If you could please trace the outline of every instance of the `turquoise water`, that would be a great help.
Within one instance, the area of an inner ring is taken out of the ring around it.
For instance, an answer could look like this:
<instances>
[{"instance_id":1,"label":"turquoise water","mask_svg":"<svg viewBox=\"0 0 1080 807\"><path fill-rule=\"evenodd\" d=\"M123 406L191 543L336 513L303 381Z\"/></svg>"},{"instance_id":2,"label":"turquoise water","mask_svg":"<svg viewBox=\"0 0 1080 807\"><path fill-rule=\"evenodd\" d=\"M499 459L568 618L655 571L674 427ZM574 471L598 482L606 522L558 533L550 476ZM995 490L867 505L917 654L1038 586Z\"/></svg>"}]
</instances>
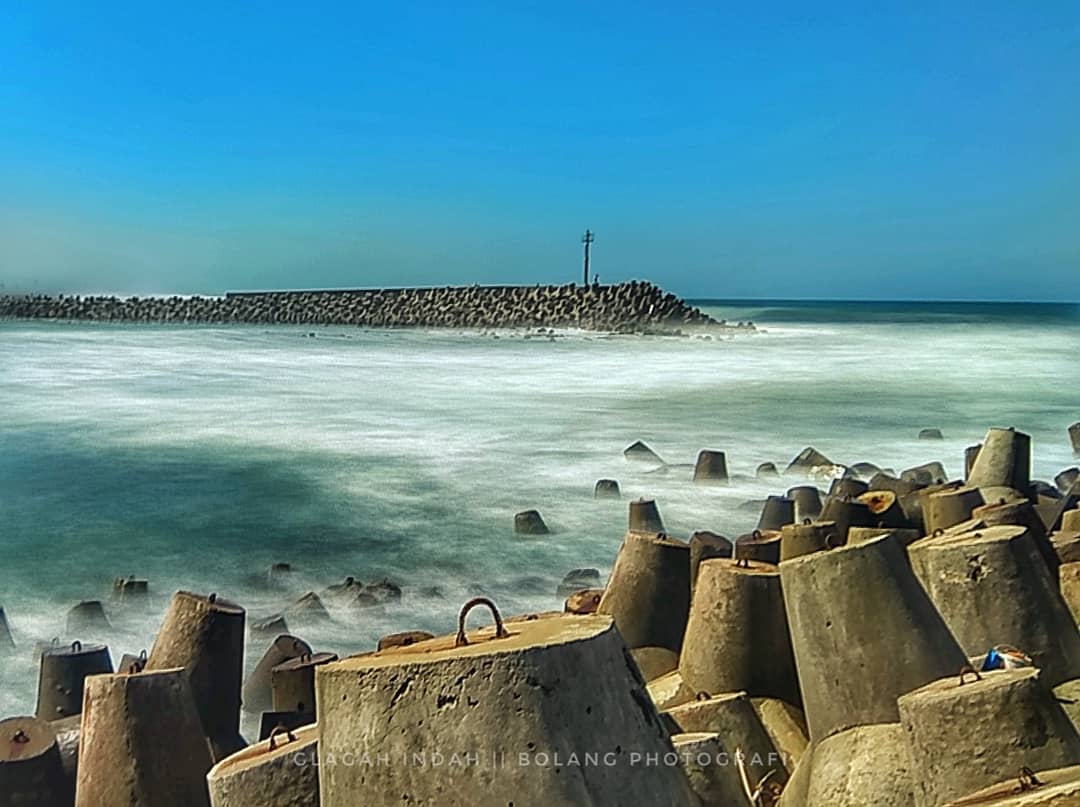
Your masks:
<instances>
[{"instance_id":1,"label":"turquoise water","mask_svg":"<svg viewBox=\"0 0 1080 807\"><path fill-rule=\"evenodd\" d=\"M961 473L963 450L993 425L1015 425L1034 437L1036 474L1046 479L1073 462L1064 429L1080 417L1079 321L1074 307L810 305L745 303L709 306L715 317L755 321L765 332L731 339L617 337L565 332L553 340L514 334L280 328L0 323L0 597L20 646L0 663L0 716L32 711L36 682L32 643L56 637L108 640L115 656L147 648L172 590L216 591L245 605L254 618L277 612L306 590L320 590L350 574L365 580L388 576L405 589L401 601L376 612L332 609L333 623L297 630L318 649L346 653L369 649L380 634L411 628L450 632L459 604L473 592L489 592L506 612L559 608L554 588L568 569L587 565L608 572L625 523L626 498L654 495L672 533L711 529L731 536L752 529L757 513L745 504L793 484L748 479L760 461L786 462L809 443L839 462L870 461L897 469L939 459L954 476ZM724 489L694 487L687 466L663 474L622 459L622 448L642 438L673 464L692 463L699 448L725 449L736 482ZM100 637L64 635L64 613L79 599L104 599L114 630ZM111 580L120 574L148 577L154 594L146 608L126 608L109 600ZM523 539L512 535L513 513L535 506L555 531L548 537ZM592 485L601 476L621 482L624 502L593 501ZM266 571L273 562L291 562L295 579L279 589L266 585ZM943 429L945 442L919 442L916 433L929 425ZM249 665L263 648L251 646Z\"/></svg>"}]
</instances>

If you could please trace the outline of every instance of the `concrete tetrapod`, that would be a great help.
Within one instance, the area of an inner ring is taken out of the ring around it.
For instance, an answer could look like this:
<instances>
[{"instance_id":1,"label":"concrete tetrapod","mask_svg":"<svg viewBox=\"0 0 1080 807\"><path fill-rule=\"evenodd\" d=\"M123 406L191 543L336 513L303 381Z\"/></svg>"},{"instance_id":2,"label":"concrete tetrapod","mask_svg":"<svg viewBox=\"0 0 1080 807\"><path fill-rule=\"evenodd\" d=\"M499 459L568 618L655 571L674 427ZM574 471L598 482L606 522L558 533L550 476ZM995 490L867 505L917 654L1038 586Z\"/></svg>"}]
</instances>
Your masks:
<instances>
[{"instance_id":1,"label":"concrete tetrapod","mask_svg":"<svg viewBox=\"0 0 1080 807\"><path fill-rule=\"evenodd\" d=\"M1051 692L1039 679L1038 669L999 670L981 675L970 671L959 678L954 674L899 697L899 711L913 768L916 802L921 807L934 807L999 782L1025 767L1035 770L1057 768L1080 763L1080 736Z\"/></svg>"},{"instance_id":2,"label":"concrete tetrapod","mask_svg":"<svg viewBox=\"0 0 1080 807\"><path fill-rule=\"evenodd\" d=\"M550 533L550 530L544 521L540 513L534 509L520 512L514 515L514 530L515 534L524 535L545 535Z\"/></svg>"},{"instance_id":3,"label":"concrete tetrapod","mask_svg":"<svg viewBox=\"0 0 1080 807\"><path fill-rule=\"evenodd\" d=\"M910 526L910 522L900 503L898 495L891 491L868 491L858 496L857 500L867 505L871 514L876 520L876 526L894 528L906 528Z\"/></svg>"},{"instance_id":4,"label":"concrete tetrapod","mask_svg":"<svg viewBox=\"0 0 1080 807\"><path fill-rule=\"evenodd\" d=\"M70 806L73 802L74 798L78 761L78 748L81 735L81 728L82 718L81 713L54 721L48 723L55 733L62 766L64 781L63 789L64 795L64 804Z\"/></svg>"},{"instance_id":5,"label":"concrete tetrapod","mask_svg":"<svg viewBox=\"0 0 1080 807\"><path fill-rule=\"evenodd\" d=\"M597 609L598 613L611 615L627 647L659 646L680 652L689 609L690 595L690 562L688 545L656 534L627 532L618 552L609 580Z\"/></svg>"},{"instance_id":6,"label":"concrete tetrapod","mask_svg":"<svg viewBox=\"0 0 1080 807\"><path fill-rule=\"evenodd\" d=\"M780 560L782 533L778 530L754 530L752 533L738 536L733 544L732 557L738 559L770 564L775 566Z\"/></svg>"},{"instance_id":7,"label":"concrete tetrapod","mask_svg":"<svg viewBox=\"0 0 1080 807\"><path fill-rule=\"evenodd\" d=\"M813 522L808 519L804 523L785 525L781 531L781 538L778 562L825 549L840 545L836 523L828 521Z\"/></svg>"},{"instance_id":8,"label":"concrete tetrapod","mask_svg":"<svg viewBox=\"0 0 1080 807\"><path fill-rule=\"evenodd\" d=\"M460 614L458 634L386 651L350 657L316 669L319 728L319 776L322 807L387 806L405 803L469 807L480 804L598 805L693 805L695 797L679 767L643 765L646 754L673 754L671 741L610 617L546 615L503 624L489 599L468 601ZM464 621L472 607L481 604L492 609L496 625L466 635ZM459 764L423 765L413 762L415 753L459 755ZM391 765L342 765L346 758L361 759L386 754ZM586 764L586 754L597 755L605 764ZM475 755L478 764L464 764L465 754Z\"/></svg>"},{"instance_id":9,"label":"concrete tetrapod","mask_svg":"<svg viewBox=\"0 0 1080 807\"><path fill-rule=\"evenodd\" d=\"M13 649L15 645L4 609L0 606L0 655L9 650Z\"/></svg>"},{"instance_id":10,"label":"concrete tetrapod","mask_svg":"<svg viewBox=\"0 0 1080 807\"><path fill-rule=\"evenodd\" d=\"M720 693L744 691L755 697L774 697L796 704L801 703L779 574L774 565L725 559L710 559L701 564L679 663L679 672L692 692Z\"/></svg>"},{"instance_id":11,"label":"concrete tetrapod","mask_svg":"<svg viewBox=\"0 0 1080 807\"><path fill-rule=\"evenodd\" d=\"M205 807L209 805L206 777L212 763L188 676L182 668L133 674L99 675L87 679L78 765L75 807Z\"/></svg>"},{"instance_id":12,"label":"concrete tetrapod","mask_svg":"<svg viewBox=\"0 0 1080 807\"><path fill-rule=\"evenodd\" d=\"M977 445L966 447L964 457L964 479L966 483L969 480L972 469L982 447L981 443Z\"/></svg>"},{"instance_id":13,"label":"concrete tetrapod","mask_svg":"<svg viewBox=\"0 0 1080 807\"><path fill-rule=\"evenodd\" d=\"M985 503L981 492L973 487L961 487L931 492L922 499L922 516L925 533L929 535L938 530L943 530L972 518L973 511Z\"/></svg>"},{"instance_id":14,"label":"concrete tetrapod","mask_svg":"<svg viewBox=\"0 0 1080 807\"><path fill-rule=\"evenodd\" d=\"M273 710L281 712L296 711L302 712L312 710L315 702L315 669L319 666L338 659L337 654L327 653L312 654L308 653L283 662L272 669L271 679Z\"/></svg>"},{"instance_id":15,"label":"concrete tetrapod","mask_svg":"<svg viewBox=\"0 0 1080 807\"><path fill-rule=\"evenodd\" d=\"M808 746L807 728L804 715L800 709L782 700L773 698L751 698L752 703L766 732L783 759L787 762L789 774L794 772Z\"/></svg>"},{"instance_id":16,"label":"concrete tetrapod","mask_svg":"<svg viewBox=\"0 0 1080 807\"><path fill-rule=\"evenodd\" d=\"M726 462L726 456L723 451L705 450L699 451L693 474L693 481L697 483L726 485L728 481L728 472Z\"/></svg>"},{"instance_id":17,"label":"concrete tetrapod","mask_svg":"<svg viewBox=\"0 0 1080 807\"><path fill-rule=\"evenodd\" d=\"M851 526L877 526L877 520L866 503L844 497L830 497L826 498L822 511L818 518L819 521L833 521L836 525L836 533L840 544L847 543L847 534Z\"/></svg>"},{"instance_id":18,"label":"concrete tetrapod","mask_svg":"<svg viewBox=\"0 0 1080 807\"><path fill-rule=\"evenodd\" d=\"M206 597L181 590L175 594L149 655L146 670L151 671L183 667L189 676L196 705L215 760L221 759L247 745L239 733L245 628L245 611L238 606L220 599L214 593Z\"/></svg>"},{"instance_id":19,"label":"concrete tetrapod","mask_svg":"<svg viewBox=\"0 0 1080 807\"><path fill-rule=\"evenodd\" d=\"M655 680L676 670L678 665L678 654L667 648L645 646L629 650L631 655L637 665L642 677L647 683Z\"/></svg>"},{"instance_id":20,"label":"concrete tetrapod","mask_svg":"<svg viewBox=\"0 0 1080 807\"><path fill-rule=\"evenodd\" d=\"M827 497L838 498L845 498L854 499L868 491L869 488L868 483L852 476L845 476L832 481L828 491Z\"/></svg>"},{"instance_id":21,"label":"concrete tetrapod","mask_svg":"<svg viewBox=\"0 0 1080 807\"><path fill-rule=\"evenodd\" d=\"M805 485L791 488L787 490L785 497L792 500L794 504L794 523L802 523L809 519L815 519L819 516L823 505L819 489L815 486Z\"/></svg>"},{"instance_id":22,"label":"concrete tetrapod","mask_svg":"<svg viewBox=\"0 0 1080 807\"><path fill-rule=\"evenodd\" d=\"M207 776L212 807L319 807L318 772L318 725L309 725L294 731L277 730L266 740L245 748L216 764Z\"/></svg>"},{"instance_id":23,"label":"concrete tetrapod","mask_svg":"<svg viewBox=\"0 0 1080 807\"><path fill-rule=\"evenodd\" d=\"M733 553L733 542L721 535L707 531L697 531L691 535L689 542L690 550L691 578L691 593L696 582L699 566L703 560L716 557L731 557Z\"/></svg>"},{"instance_id":24,"label":"concrete tetrapod","mask_svg":"<svg viewBox=\"0 0 1080 807\"><path fill-rule=\"evenodd\" d=\"M811 741L820 741L832 734L861 725L895 722L898 718L896 699L899 695L961 668L968 660L909 567L900 543L890 535L864 542L804 556L779 564L784 600Z\"/></svg>"},{"instance_id":25,"label":"concrete tetrapod","mask_svg":"<svg viewBox=\"0 0 1080 807\"><path fill-rule=\"evenodd\" d=\"M82 710L84 681L88 676L113 672L112 662L107 646L98 644L85 644L77 641L68 646L49 647L42 652L40 660L36 716L50 721L77 714Z\"/></svg>"},{"instance_id":26,"label":"concrete tetrapod","mask_svg":"<svg viewBox=\"0 0 1080 807\"><path fill-rule=\"evenodd\" d=\"M92 638L99 638L112 631L112 627L105 613L102 602L97 600L79 602L69 610L66 617L66 631L68 635L82 635Z\"/></svg>"},{"instance_id":27,"label":"concrete tetrapod","mask_svg":"<svg viewBox=\"0 0 1080 807\"><path fill-rule=\"evenodd\" d=\"M70 801L70 797L65 791L65 780L55 734L49 723L35 717L14 717L0 721L0 804L4 807L65 807Z\"/></svg>"},{"instance_id":28,"label":"concrete tetrapod","mask_svg":"<svg viewBox=\"0 0 1080 807\"><path fill-rule=\"evenodd\" d=\"M944 807L1073 807L1080 804L1080 766L1071 766L1064 768L1035 772L1028 769L1020 771L1014 779L996 784L964 797L947 803Z\"/></svg>"},{"instance_id":29,"label":"concrete tetrapod","mask_svg":"<svg viewBox=\"0 0 1080 807\"><path fill-rule=\"evenodd\" d=\"M989 503L976 508L972 513L972 518L980 520L988 526L1013 524L1027 527L1038 551L1050 570L1053 578L1057 579L1060 559L1047 534L1045 526L1028 498L1017 501Z\"/></svg>"},{"instance_id":30,"label":"concrete tetrapod","mask_svg":"<svg viewBox=\"0 0 1080 807\"><path fill-rule=\"evenodd\" d=\"M779 531L784 524L795 523L795 503L789 498L778 496L768 496L764 504L756 526L756 531Z\"/></svg>"},{"instance_id":31,"label":"concrete tetrapod","mask_svg":"<svg viewBox=\"0 0 1080 807\"><path fill-rule=\"evenodd\" d=\"M630 532L662 533L665 529L657 506L654 500L641 498L630 502L628 517L628 528Z\"/></svg>"},{"instance_id":32,"label":"concrete tetrapod","mask_svg":"<svg viewBox=\"0 0 1080 807\"><path fill-rule=\"evenodd\" d=\"M1026 494L1030 487L1031 451L1031 437L1014 429L991 428L984 439L982 448L975 459L966 483L972 487L993 487L998 486L1009 487Z\"/></svg>"},{"instance_id":33,"label":"concrete tetrapod","mask_svg":"<svg viewBox=\"0 0 1080 807\"><path fill-rule=\"evenodd\" d=\"M1026 527L1009 525L983 528L972 532L925 538L908 547L913 570L967 655L983 655L996 645L1012 645L1032 657L1050 687L1080 676L1080 632Z\"/></svg>"},{"instance_id":34,"label":"concrete tetrapod","mask_svg":"<svg viewBox=\"0 0 1080 807\"><path fill-rule=\"evenodd\" d=\"M308 643L298 637L288 634L283 634L274 639L267 648L257 665L242 688L242 696L243 708L248 712L259 713L272 709L272 669L283 662L314 652ZM308 707L315 706L312 700Z\"/></svg>"},{"instance_id":35,"label":"concrete tetrapod","mask_svg":"<svg viewBox=\"0 0 1080 807\"><path fill-rule=\"evenodd\" d=\"M794 769L794 761L785 758L772 741L751 701L744 691L701 698L665 711L679 733L711 732L717 734L725 748L733 752L737 750L742 753L744 766L751 788L756 788L763 779L781 784L786 783L790 771Z\"/></svg>"},{"instance_id":36,"label":"concrete tetrapod","mask_svg":"<svg viewBox=\"0 0 1080 807\"><path fill-rule=\"evenodd\" d=\"M911 807L915 804L913 774L904 741L904 731L898 723L859 726L833 735L814 745L807 754L804 763L809 765L806 794L801 804L808 807ZM785 807L798 802L783 800Z\"/></svg>"},{"instance_id":37,"label":"concrete tetrapod","mask_svg":"<svg viewBox=\"0 0 1080 807\"><path fill-rule=\"evenodd\" d=\"M734 751L729 750L716 732L691 732L672 735L672 743L680 764L701 807L728 807L749 804L734 758ZM642 802L627 802L637 804Z\"/></svg>"},{"instance_id":38,"label":"concrete tetrapod","mask_svg":"<svg viewBox=\"0 0 1080 807\"><path fill-rule=\"evenodd\" d=\"M621 493L618 480L611 479L600 479L595 483L594 490L594 499L617 499L621 498Z\"/></svg>"}]
</instances>

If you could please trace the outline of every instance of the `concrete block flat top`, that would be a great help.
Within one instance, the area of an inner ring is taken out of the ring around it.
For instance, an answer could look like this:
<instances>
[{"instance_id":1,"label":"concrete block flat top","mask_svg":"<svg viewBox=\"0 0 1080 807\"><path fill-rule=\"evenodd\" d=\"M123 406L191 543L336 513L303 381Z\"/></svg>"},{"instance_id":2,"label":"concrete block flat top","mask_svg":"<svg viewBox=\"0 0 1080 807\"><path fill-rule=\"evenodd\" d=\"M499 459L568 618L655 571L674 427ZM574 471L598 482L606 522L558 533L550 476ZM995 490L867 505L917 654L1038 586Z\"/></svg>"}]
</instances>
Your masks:
<instances>
[{"instance_id":1,"label":"concrete block flat top","mask_svg":"<svg viewBox=\"0 0 1080 807\"><path fill-rule=\"evenodd\" d=\"M11 763L34 758L40 756L56 743L56 734L48 722L28 716L10 718L0 721L0 763Z\"/></svg>"},{"instance_id":2,"label":"concrete block flat top","mask_svg":"<svg viewBox=\"0 0 1080 807\"><path fill-rule=\"evenodd\" d=\"M778 566L761 561L738 561L728 558L707 558L701 562L701 567L709 566L724 567L734 573L750 575L779 575Z\"/></svg>"},{"instance_id":3,"label":"concrete block flat top","mask_svg":"<svg viewBox=\"0 0 1080 807\"><path fill-rule=\"evenodd\" d=\"M495 626L487 626L467 633L468 644L456 646L456 635L447 635L405 646L401 646L350 657L319 667L319 675L411 664L434 663L445 659L475 657L522 650L557 646L591 639L613 629L614 623L610 616L601 614L579 615L554 613L538 615L535 619L524 619L504 622L506 635L498 638Z\"/></svg>"},{"instance_id":4,"label":"concrete block flat top","mask_svg":"<svg viewBox=\"0 0 1080 807\"><path fill-rule=\"evenodd\" d=\"M1019 777L991 786L957 800L948 802L944 807L1015 807L1068 807L1080 804L1080 765L1034 773L1038 785L1027 781L1022 786Z\"/></svg>"},{"instance_id":5,"label":"concrete block flat top","mask_svg":"<svg viewBox=\"0 0 1080 807\"><path fill-rule=\"evenodd\" d=\"M997 526L981 527L964 532L949 531L940 535L921 539L909 546L909 550L940 549L970 546L998 541L1008 541L1022 535L1026 532L1026 528L1022 526L1010 525L999 525Z\"/></svg>"},{"instance_id":6,"label":"concrete block flat top","mask_svg":"<svg viewBox=\"0 0 1080 807\"><path fill-rule=\"evenodd\" d=\"M271 759L296 753L318 740L319 730L317 723L293 730L291 738L284 734L280 734L274 738L259 742L233 754L216 764L208 774L209 778L215 779L259 766Z\"/></svg>"},{"instance_id":7,"label":"concrete block flat top","mask_svg":"<svg viewBox=\"0 0 1080 807\"><path fill-rule=\"evenodd\" d=\"M1040 671L1034 667L1013 669L997 670L980 674L978 679L968 678L966 683L960 684L960 676L939 679L901 696L900 701L919 699L927 701L938 700L952 700L959 690L968 695L1003 686L1010 682L1031 678L1038 678Z\"/></svg>"}]
</instances>

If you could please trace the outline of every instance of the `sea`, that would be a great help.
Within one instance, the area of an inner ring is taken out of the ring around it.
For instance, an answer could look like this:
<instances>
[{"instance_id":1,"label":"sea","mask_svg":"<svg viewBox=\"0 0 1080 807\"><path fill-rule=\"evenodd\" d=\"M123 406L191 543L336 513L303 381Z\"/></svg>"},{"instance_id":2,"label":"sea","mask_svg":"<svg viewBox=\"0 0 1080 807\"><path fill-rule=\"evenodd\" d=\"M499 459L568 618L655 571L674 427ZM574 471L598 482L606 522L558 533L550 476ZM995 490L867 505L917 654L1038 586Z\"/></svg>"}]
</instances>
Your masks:
<instances>
[{"instance_id":1,"label":"sea","mask_svg":"<svg viewBox=\"0 0 1080 807\"><path fill-rule=\"evenodd\" d=\"M762 500L804 480L754 478L759 463L785 465L809 445L838 463L870 462L895 471L938 460L952 477L962 476L964 451L993 426L1013 426L1033 436L1033 474L1046 480L1075 462L1065 429L1080 418L1080 307L1075 305L695 301L718 320L755 323L756 333L726 336L635 336L582 332L365 330L345 327L219 326L0 321L0 605L6 612L17 648L0 656L0 718L34 712L38 642L105 641L114 658L148 649L174 590L214 593L244 606L251 621L279 613L309 590L320 594L349 575L363 581L387 579L401 587L401 599L361 609L326 598L330 620L290 626L318 651L344 655L371 650L380 636L407 629L453 633L460 604L473 595L488 595L506 615L562 609L557 587L569 569L594 568L607 577L627 523L628 500L654 497L669 532L682 537L704 528L733 538L754 528ZM726 488L692 484L692 465L700 449L724 450L732 480ZM101 600L112 627L93 635L70 635L66 612L81 600ZM123 575L149 580L150 594L142 603L114 600L112 580ZM552 532L531 538L513 534L514 513L537 508ZM647 443L666 464L630 462L622 451L638 439ZM622 500L595 500L592 488L601 477L619 480ZM252 639L245 650L250 670L266 647ZM274 563L291 564L287 579L269 579ZM918 440L923 428L940 428L944 440Z\"/></svg>"}]
</instances>

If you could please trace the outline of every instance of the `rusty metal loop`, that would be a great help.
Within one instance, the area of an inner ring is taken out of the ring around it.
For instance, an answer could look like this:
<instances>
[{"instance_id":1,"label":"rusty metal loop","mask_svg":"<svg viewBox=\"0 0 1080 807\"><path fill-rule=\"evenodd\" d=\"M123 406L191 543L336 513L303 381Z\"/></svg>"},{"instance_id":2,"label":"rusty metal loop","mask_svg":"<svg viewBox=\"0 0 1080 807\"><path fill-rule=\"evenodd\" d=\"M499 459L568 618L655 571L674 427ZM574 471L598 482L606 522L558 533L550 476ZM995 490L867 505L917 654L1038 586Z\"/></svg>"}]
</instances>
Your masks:
<instances>
[{"instance_id":1,"label":"rusty metal loop","mask_svg":"<svg viewBox=\"0 0 1080 807\"><path fill-rule=\"evenodd\" d=\"M80 640L76 640L72 642L71 647L72 652L78 653L82 651L82 644Z\"/></svg>"},{"instance_id":2,"label":"rusty metal loop","mask_svg":"<svg viewBox=\"0 0 1080 807\"><path fill-rule=\"evenodd\" d=\"M803 519L803 525L809 525L813 523L812 519L808 517L807 517Z\"/></svg>"},{"instance_id":3,"label":"rusty metal loop","mask_svg":"<svg viewBox=\"0 0 1080 807\"><path fill-rule=\"evenodd\" d=\"M762 531L759 529L755 529L751 534L752 540L760 540L762 537Z\"/></svg>"},{"instance_id":4,"label":"rusty metal loop","mask_svg":"<svg viewBox=\"0 0 1080 807\"><path fill-rule=\"evenodd\" d=\"M19 744L25 744L30 742L30 737L22 729L18 729L12 737L12 741Z\"/></svg>"},{"instance_id":5,"label":"rusty metal loop","mask_svg":"<svg viewBox=\"0 0 1080 807\"><path fill-rule=\"evenodd\" d=\"M1030 790L1040 786L1043 784L1036 776L1030 767L1025 766L1020 769L1018 779L1021 792Z\"/></svg>"},{"instance_id":6,"label":"rusty metal loop","mask_svg":"<svg viewBox=\"0 0 1080 807\"><path fill-rule=\"evenodd\" d=\"M458 625L458 631L454 646L459 647L469 644L466 634L465 627L467 615L475 606L482 605L490 610L494 618L496 626L495 638L503 638L508 635L497 607L491 599L484 597L475 597L464 604L459 614Z\"/></svg>"},{"instance_id":7,"label":"rusty metal loop","mask_svg":"<svg viewBox=\"0 0 1080 807\"><path fill-rule=\"evenodd\" d=\"M735 566L748 569L751 568L749 559L745 557L740 557L735 560Z\"/></svg>"},{"instance_id":8,"label":"rusty metal loop","mask_svg":"<svg viewBox=\"0 0 1080 807\"><path fill-rule=\"evenodd\" d=\"M975 681L983 680L979 672L969 665L966 665L960 669L959 674L960 678L959 685L965 685L965 676L968 674L974 675Z\"/></svg>"},{"instance_id":9,"label":"rusty metal loop","mask_svg":"<svg viewBox=\"0 0 1080 807\"><path fill-rule=\"evenodd\" d=\"M211 605L215 604L217 600L217 592L213 592L208 596L208 600Z\"/></svg>"},{"instance_id":10,"label":"rusty metal loop","mask_svg":"<svg viewBox=\"0 0 1080 807\"><path fill-rule=\"evenodd\" d=\"M286 742L293 742L297 739L294 733L283 725L279 724L274 728L269 737L269 750L274 751L276 747L276 743L277 737L284 733L287 738Z\"/></svg>"},{"instance_id":11,"label":"rusty metal loop","mask_svg":"<svg viewBox=\"0 0 1080 807\"><path fill-rule=\"evenodd\" d=\"M938 537L944 534L944 529L940 528L936 528L932 533L931 537Z\"/></svg>"},{"instance_id":12,"label":"rusty metal loop","mask_svg":"<svg viewBox=\"0 0 1080 807\"><path fill-rule=\"evenodd\" d=\"M703 690L696 693L695 698L698 701L703 701L711 699L712 695L708 692Z\"/></svg>"},{"instance_id":13,"label":"rusty metal loop","mask_svg":"<svg viewBox=\"0 0 1080 807\"><path fill-rule=\"evenodd\" d=\"M301 664L307 663L311 661L312 657L311 653L307 652L303 652L299 657L299 660Z\"/></svg>"},{"instance_id":14,"label":"rusty metal loop","mask_svg":"<svg viewBox=\"0 0 1080 807\"><path fill-rule=\"evenodd\" d=\"M139 661L145 664L148 659L148 653L146 649L142 649L138 657Z\"/></svg>"},{"instance_id":15,"label":"rusty metal loop","mask_svg":"<svg viewBox=\"0 0 1080 807\"><path fill-rule=\"evenodd\" d=\"M826 550L836 548L841 546L837 534L833 532L830 532L825 535L824 542L824 547Z\"/></svg>"}]
</instances>

